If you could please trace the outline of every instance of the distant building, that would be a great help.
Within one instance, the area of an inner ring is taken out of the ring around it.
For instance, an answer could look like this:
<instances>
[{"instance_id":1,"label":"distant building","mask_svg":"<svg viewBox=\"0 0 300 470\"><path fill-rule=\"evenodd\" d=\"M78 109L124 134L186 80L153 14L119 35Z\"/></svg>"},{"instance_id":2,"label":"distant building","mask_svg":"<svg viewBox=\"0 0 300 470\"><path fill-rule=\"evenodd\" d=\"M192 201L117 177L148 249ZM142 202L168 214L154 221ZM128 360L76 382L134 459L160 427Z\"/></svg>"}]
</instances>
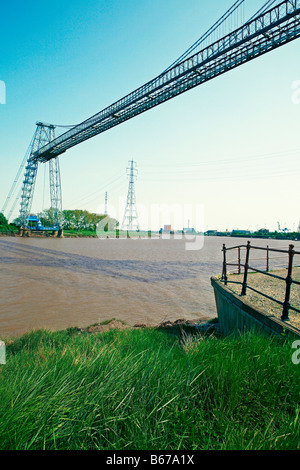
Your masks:
<instances>
[{"instance_id":1,"label":"distant building","mask_svg":"<svg viewBox=\"0 0 300 470\"><path fill-rule=\"evenodd\" d=\"M209 230L205 232L205 235L210 236L218 235L216 234L218 233L217 230Z\"/></svg>"},{"instance_id":2,"label":"distant building","mask_svg":"<svg viewBox=\"0 0 300 470\"><path fill-rule=\"evenodd\" d=\"M183 233L190 234L195 234L196 232L194 228L193 228L187 227L189 228L183 228Z\"/></svg>"},{"instance_id":3,"label":"distant building","mask_svg":"<svg viewBox=\"0 0 300 470\"><path fill-rule=\"evenodd\" d=\"M164 230L163 228L164 232L171 232L171 225L164 225Z\"/></svg>"}]
</instances>

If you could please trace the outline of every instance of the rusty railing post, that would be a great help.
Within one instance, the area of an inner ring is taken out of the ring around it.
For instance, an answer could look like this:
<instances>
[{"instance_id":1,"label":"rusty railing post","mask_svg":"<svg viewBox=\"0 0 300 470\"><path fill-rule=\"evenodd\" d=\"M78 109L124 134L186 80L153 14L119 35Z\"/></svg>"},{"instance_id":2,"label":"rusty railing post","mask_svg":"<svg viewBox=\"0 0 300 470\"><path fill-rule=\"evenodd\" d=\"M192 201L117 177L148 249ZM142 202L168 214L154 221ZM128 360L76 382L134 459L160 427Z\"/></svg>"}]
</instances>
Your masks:
<instances>
[{"instance_id":1,"label":"rusty railing post","mask_svg":"<svg viewBox=\"0 0 300 470\"><path fill-rule=\"evenodd\" d=\"M267 253L266 268L266 272L269 272L269 245L267 245Z\"/></svg>"},{"instance_id":2,"label":"rusty railing post","mask_svg":"<svg viewBox=\"0 0 300 470\"><path fill-rule=\"evenodd\" d=\"M224 280L226 286L227 284L227 272L226 255L226 247L224 243L223 245L223 250L222 248L223 254L223 265L222 280Z\"/></svg>"},{"instance_id":3,"label":"rusty railing post","mask_svg":"<svg viewBox=\"0 0 300 470\"><path fill-rule=\"evenodd\" d=\"M242 273L241 272L241 250L239 246L238 248L238 274Z\"/></svg>"},{"instance_id":4,"label":"rusty railing post","mask_svg":"<svg viewBox=\"0 0 300 470\"><path fill-rule=\"evenodd\" d=\"M247 242L246 253L246 258L244 268L244 277L242 289L241 295L246 295L247 281L248 269L249 265L250 247L250 241Z\"/></svg>"},{"instance_id":5,"label":"rusty railing post","mask_svg":"<svg viewBox=\"0 0 300 470\"><path fill-rule=\"evenodd\" d=\"M289 245L289 252L288 250L289 256L288 273L286 279L286 288L285 299L283 305L283 310L281 318L282 322L283 321L289 320L289 312L290 302L289 304L291 288L292 280L293 256L294 258L294 245L290 244L292 245Z\"/></svg>"}]
</instances>

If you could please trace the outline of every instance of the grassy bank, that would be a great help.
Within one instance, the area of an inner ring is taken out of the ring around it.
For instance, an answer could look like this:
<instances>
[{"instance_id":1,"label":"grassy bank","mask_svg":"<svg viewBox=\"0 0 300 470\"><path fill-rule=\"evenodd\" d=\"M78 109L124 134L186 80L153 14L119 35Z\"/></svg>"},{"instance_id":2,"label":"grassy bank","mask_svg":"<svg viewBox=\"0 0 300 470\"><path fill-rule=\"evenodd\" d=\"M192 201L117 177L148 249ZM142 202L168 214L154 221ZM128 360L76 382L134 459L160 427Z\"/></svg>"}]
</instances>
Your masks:
<instances>
[{"instance_id":1,"label":"grassy bank","mask_svg":"<svg viewBox=\"0 0 300 470\"><path fill-rule=\"evenodd\" d=\"M163 330L136 328L132 330L113 330L91 334L74 329L58 332L37 331L7 342L6 363L0 367L0 449L141 449L155 450L190 449L299 449L299 366L293 364L291 342L249 335L235 339L210 336L181 339L166 334Z\"/></svg>"},{"instance_id":2,"label":"grassy bank","mask_svg":"<svg viewBox=\"0 0 300 470\"><path fill-rule=\"evenodd\" d=\"M126 238L127 236L131 238L143 238L148 237L148 231L140 231L128 232L123 230L115 231L100 231L96 232L96 230L65 230L65 228L63 232L65 237L86 237L97 238L95 237L104 238ZM156 234L152 233L152 237L158 237L157 232Z\"/></svg>"}]
</instances>

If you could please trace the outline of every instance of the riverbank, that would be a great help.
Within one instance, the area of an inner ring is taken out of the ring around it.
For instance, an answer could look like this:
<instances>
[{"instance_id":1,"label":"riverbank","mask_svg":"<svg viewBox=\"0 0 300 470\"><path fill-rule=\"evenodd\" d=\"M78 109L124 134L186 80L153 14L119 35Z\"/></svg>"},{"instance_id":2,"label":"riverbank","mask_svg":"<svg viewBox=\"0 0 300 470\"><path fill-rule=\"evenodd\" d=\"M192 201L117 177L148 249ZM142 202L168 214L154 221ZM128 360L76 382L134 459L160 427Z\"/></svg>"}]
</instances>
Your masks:
<instances>
[{"instance_id":1,"label":"riverbank","mask_svg":"<svg viewBox=\"0 0 300 470\"><path fill-rule=\"evenodd\" d=\"M167 233L161 233L157 231L149 231L129 232L122 230L117 231L97 232L94 230L63 230L63 237L68 238L157 238L164 237L177 238L181 235L184 239L185 234L181 232L177 232L169 234ZM203 233L188 234L189 237L193 236L203 236L206 238L215 238L237 239L239 238L246 242L247 239L266 240L270 240L293 241L300 241L300 232L282 233L278 232L262 233L257 232L246 234L235 234L224 232L217 232L213 234ZM0 230L0 237L11 236L13 237L20 236L15 226L10 230ZM33 231L30 235L30 237L39 237L43 236L46 237L51 235L43 235L40 233Z\"/></svg>"},{"instance_id":2,"label":"riverbank","mask_svg":"<svg viewBox=\"0 0 300 470\"><path fill-rule=\"evenodd\" d=\"M114 232L116 231L96 233L95 231L72 231L64 230L61 237L58 238L121 238L119 239L132 238L136 239L143 238L154 238L156 239L160 237L160 233L151 233L151 235L147 232L131 232L121 231L118 233ZM30 231L32 232L27 232L26 237L35 238L53 238L53 233L50 231L47 232L43 231ZM0 231L0 237L22 237L18 231ZM56 234L55 237L57 238Z\"/></svg>"},{"instance_id":3,"label":"riverbank","mask_svg":"<svg viewBox=\"0 0 300 470\"><path fill-rule=\"evenodd\" d=\"M286 284L284 281L258 273L250 272L248 275L247 285L266 294L284 303ZM253 306L253 307L266 312L270 315L274 315L276 318L281 319L282 311L282 306L279 304L249 289L247 290L246 298ZM291 290L290 304L295 308L300 309L300 286L293 284ZM300 331L300 314L291 310L289 312L289 320L285 322L296 328ZM235 284L228 282L227 287L239 296L241 292L241 284ZM242 283L243 281L243 274L229 274L227 280ZM278 269L269 272L281 277L286 278L287 274L287 269ZM293 267L293 280L300 282L300 267Z\"/></svg>"},{"instance_id":4,"label":"riverbank","mask_svg":"<svg viewBox=\"0 0 300 470\"><path fill-rule=\"evenodd\" d=\"M55 332L40 330L6 342L6 364L0 366L0 415L0 449L23 450L143 450L204 450L259 449L276 450L299 449L299 367L292 362L293 350L287 340L247 335L236 338L224 338L214 335L170 335L167 328L108 328L104 331L73 328Z\"/></svg>"}]
</instances>

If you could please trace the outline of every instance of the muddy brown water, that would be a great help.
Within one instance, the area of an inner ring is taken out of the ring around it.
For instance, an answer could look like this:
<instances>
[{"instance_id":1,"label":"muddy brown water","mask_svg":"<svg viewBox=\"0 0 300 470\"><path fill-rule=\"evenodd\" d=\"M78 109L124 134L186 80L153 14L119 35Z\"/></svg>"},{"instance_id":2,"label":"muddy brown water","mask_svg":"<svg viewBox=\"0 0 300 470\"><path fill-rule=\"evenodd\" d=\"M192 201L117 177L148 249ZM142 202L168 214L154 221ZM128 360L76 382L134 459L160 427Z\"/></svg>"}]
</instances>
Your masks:
<instances>
[{"instance_id":1,"label":"muddy brown water","mask_svg":"<svg viewBox=\"0 0 300 470\"><path fill-rule=\"evenodd\" d=\"M210 283L210 277L222 271L222 244L233 246L247 243L245 239L214 237L205 237L203 249L193 250L186 250L186 240L162 239L112 239L80 238L72 239L0 237L0 337L17 336L31 330L41 328L57 330L73 326L82 327L114 318L122 320L131 325L141 323L152 326L168 320L173 321L180 318L195 321L206 320L217 316L213 290ZM255 240L256 245L288 248L289 241ZM300 242L296 242L296 249L300 250Z\"/></svg>"}]
</instances>

